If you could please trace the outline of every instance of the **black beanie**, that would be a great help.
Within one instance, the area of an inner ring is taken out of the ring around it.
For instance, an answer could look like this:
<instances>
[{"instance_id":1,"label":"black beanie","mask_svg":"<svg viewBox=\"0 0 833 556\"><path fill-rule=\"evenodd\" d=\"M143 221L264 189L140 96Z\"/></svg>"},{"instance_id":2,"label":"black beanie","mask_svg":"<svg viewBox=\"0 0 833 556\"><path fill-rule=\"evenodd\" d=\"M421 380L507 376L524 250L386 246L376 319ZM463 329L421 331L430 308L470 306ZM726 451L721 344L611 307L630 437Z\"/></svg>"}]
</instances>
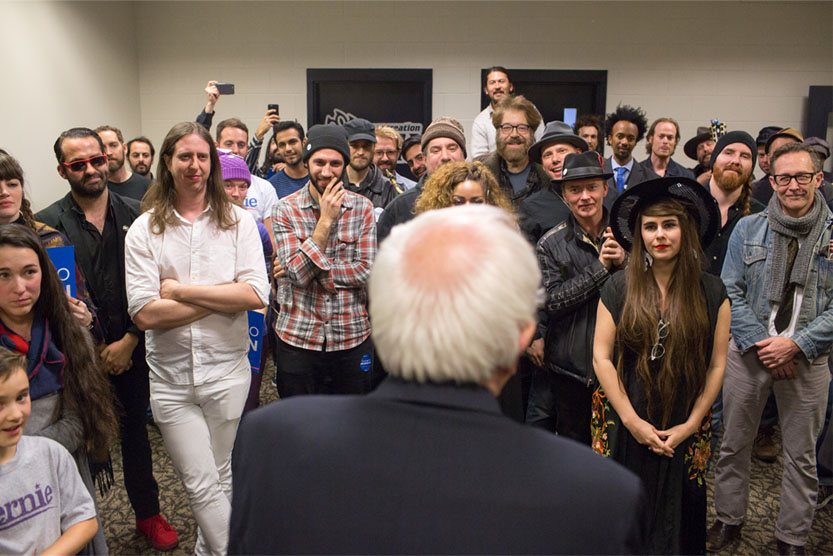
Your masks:
<instances>
[{"instance_id":1,"label":"black beanie","mask_svg":"<svg viewBox=\"0 0 833 556\"><path fill-rule=\"evenodd\" d=\"M757 159L757 145L755 139L745 131L738 130L725 133L717 142L711 155L711 164L713 165L721 151L728 145L736 143L742 143L749 147L752 155L752 166L754 170Z\"/></svg>"},{"instance_id":2,"label":"black beanie","mask_svg":"<svg viewBox=\"0 0 833 556\"><path fill-rule=\"evenodd\" d=\"M341 154L347 164L350 159L349 145L347 139L347 132L343 127L338 125L318 124L309 128L307 135L307 142L304 148L303 158L303 162L307 162L313 153L318 150L327 148L335 150Z\"/></svg>"}]
</instances>

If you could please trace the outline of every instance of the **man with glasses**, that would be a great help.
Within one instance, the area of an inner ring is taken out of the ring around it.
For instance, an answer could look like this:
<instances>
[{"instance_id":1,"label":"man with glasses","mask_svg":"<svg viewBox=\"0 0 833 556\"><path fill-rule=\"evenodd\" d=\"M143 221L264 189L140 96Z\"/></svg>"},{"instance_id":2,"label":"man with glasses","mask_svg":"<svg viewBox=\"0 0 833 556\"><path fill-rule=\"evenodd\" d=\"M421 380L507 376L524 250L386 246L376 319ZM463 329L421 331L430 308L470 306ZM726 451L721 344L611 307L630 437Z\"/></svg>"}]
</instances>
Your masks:
<instances>
[{"instance_id":1,"label":"man with glasses","mask_svg":"<svg viewBox=\"0 0 833 556\"><path fill-rule=\"evenodd\" d=\"M819 162L809 147L795 141L773 151L770 158L770 183L775 193L766 211L741 219L731 236L721 276L732 304L732 331L723 390L724 436L715 472L714 500L717 519L707 534L707 550L720 551L740 536L747 509L751 452L761 413L770 391L775 393L782 432L783 472L779 514L775 526L778 554L802 554L813 521L818 487L815 446L822 424L830 376L827 362L833 339L833 251L831 241L833 217L818 190L822 181Z\"/></svg>"},{"instance_id":2,"label":"man with glasses","mask_svg":"<svg viewBox=\"0 0 833 556\"><path fill-rule=\"evenodd\" d=\"M521 95L505 97L498 102L492 116L492 122L496 132L496 151L474 158L487 166L497 179L500 185L516 207L525 199L548 184L551 178L541 165L530 161L528 152L534 141L534 131L541 123L541 117L534 105Z\"/></svg>"},{"instance_id":3,"label":"man with glasses","mask_svg":"<svg viewBox=\"0 0 833 556\"><path fill-rule=\"evenodd\" d=\"M124 241L128 229L141 212L138 201L118 194L107 187L109 175L108 161L101 135L87 128L74 128L61 133L54 146L59 175L70 184L70 193L37 214L37 219L63 233L74 247L76 260L87 281L89 293L97 309L97 314L104 336L104 342L99 347L102 370L107 373L120 404L121 451L124 469L124 485L136 518L136 525L157 550L170 550L178 544L177 534L160 513L158 486L154 477L146 423L149 398L149 370L145 356L145 335L133 322L128 314L125 281Z\"/></svg>"},{"instance_id":4,"label":"man with glasses","mask_svg":"<svg viewBox=\"0 0 833 556\"><path fill-rule=\"evenodd\" d=\"M396 171L396 167L402 148L403 141L401 135L394 129L388 126L377 126L375 130L376 140L373 161L383 174L394 184L399 194L416 186L416 182L401 175Z\"/></svg>"}]
</instances>

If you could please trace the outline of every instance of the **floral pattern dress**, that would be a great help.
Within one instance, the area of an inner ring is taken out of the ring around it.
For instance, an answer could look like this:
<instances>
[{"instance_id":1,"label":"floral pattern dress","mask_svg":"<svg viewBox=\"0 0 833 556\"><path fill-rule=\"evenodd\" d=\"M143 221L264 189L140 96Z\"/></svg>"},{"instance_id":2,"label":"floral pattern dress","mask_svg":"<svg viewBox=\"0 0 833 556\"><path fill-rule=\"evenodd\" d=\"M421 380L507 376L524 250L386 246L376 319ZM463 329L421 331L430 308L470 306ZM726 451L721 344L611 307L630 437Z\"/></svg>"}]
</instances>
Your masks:
<instances>
[{"instance_id":1,"label":"floral pattern dress","mask_svg":"<svg viewBox=\"0 0 833 556\"><path fill-rule=\"evenodd\" d=\"M706 486L705 477L710 456L711 422L710 412L705 416L698 431L678 446L672 458L655 454L645 446L638 443L624 426L600 387L593 394L593 411L591 423L592 449L621 463L641 478L647 494L649 508L649 544L646 551L651 554L705 554L706 514ZM623 354L623 383L633 408L641 418L652 423L658 429L662 429L661 423L655 422L647 416L647 398L643 384L634 371L636 355L627 349ZM704 272L701 279L701 286L705 299L712 333L708 343L708 353L712 354L713 334L720 306L727 297L725 288L720 278ZM601 291L601 299L618 326L624 304L626 273L618 273L604 285ZM674 402L668 428L684 422L691 410L685 402L686 392L681 387Z\"/></svg>"}]
</instances>

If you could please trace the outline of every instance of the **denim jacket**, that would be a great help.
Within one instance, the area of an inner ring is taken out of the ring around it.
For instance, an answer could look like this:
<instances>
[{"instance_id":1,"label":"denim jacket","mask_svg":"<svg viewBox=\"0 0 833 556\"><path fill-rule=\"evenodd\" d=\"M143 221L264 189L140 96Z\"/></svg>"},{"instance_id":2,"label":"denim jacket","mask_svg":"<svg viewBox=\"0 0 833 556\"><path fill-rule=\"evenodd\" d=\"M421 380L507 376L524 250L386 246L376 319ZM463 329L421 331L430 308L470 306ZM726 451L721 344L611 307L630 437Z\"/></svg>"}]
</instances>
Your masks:
<instances>
[{"instance_id":1,"label":"denim jacket","mask_svg":"<svg viewBox=\"0 0 833 556\"><path fill-rule=\"evenodd\" d=\"M768 253L772 252L774 235L769 228L766 211L742 218L731 235L721 276L731 301L731 330L734 341L742 352L749 350L758 342L769 337L768 323L771 313L771 306L767 296L772 263ZM796 325L796 333L792 338L810 362L830 351L833 340L833 260L829 259L833 214L827 209L827 219L821 235L815 243L808 277Z\"/></svg>"}]
</instances>

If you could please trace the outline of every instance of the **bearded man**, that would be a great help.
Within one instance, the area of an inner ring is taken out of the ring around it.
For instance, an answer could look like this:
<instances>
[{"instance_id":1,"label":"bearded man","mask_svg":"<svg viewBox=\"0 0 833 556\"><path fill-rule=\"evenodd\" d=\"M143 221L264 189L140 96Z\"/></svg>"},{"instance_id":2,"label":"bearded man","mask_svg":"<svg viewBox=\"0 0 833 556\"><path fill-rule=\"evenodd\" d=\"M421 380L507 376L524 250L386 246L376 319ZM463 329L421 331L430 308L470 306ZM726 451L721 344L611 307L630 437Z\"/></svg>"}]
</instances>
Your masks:
<instances>
[{"instance_id":1,"label":"bearded man","mask_svg":"<svg viewBox=\"0 0 833 556\"><path fill-rule=\"evenodd\" d=\"M535 140L534 134L541 121L541 117L535 106L522 95L504 97L498 102L492 115L492 122L496 130L496 151L474 158L488 167L516 208L520 202L549 184L550 177L541 165L530 161L528 152Z\"/></svg>"},{"instance_id":2,"label":"bearded man","mask_svg":"<svg viewBox=\"0 0 833 556\"><path fill-rule=\"evenodd\" d=\"M705 251L708 263L708 272L720 276L730 236L736 224L742 217L763 211L765 206L753 198L751 192L752 185L751 178L757 156L755 140L745 131L732 131L721 137L712 151L712 175L708 185L710 193L718 201L721 217L721 227L715 239Z\"/></svg>"}]
</instances>

